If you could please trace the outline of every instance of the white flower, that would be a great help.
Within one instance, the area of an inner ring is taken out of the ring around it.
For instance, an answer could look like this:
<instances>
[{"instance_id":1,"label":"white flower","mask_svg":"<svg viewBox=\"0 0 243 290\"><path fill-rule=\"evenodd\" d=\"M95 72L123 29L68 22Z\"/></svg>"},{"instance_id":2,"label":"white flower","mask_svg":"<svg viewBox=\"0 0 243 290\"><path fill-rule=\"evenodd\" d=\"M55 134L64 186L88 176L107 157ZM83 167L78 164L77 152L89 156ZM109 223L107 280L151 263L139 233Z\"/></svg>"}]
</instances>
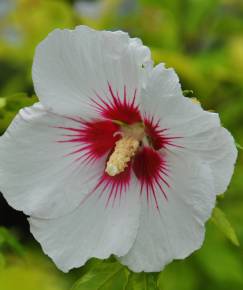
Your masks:
<instances>
[{"instance_id":1,"label":"white flower","mask_svg":"<svg viewBox=\"0 0 243 290\"><path fill-rule=\"evenodd\" d=\"M45 251L63 271L82 266L90 257L106 258L113 254L124 264L134 271L159 271L173 259L183 259L201 246L204 238L204 224L210 216L217 195L225 191L231 178L237 153L232 136L221 126L218 114L206 111L183 95L175 70L165 68L162 64L153 67L149 49L143 45L139 39L133 39L123 32L96 31L82 25L74 30L55 30L37 48L33 66L33 81L40 103L20 111L0 141L0 186L4 196L12 207L24 211L29 217L31 231Z\"/></svg>"}]
</instances>

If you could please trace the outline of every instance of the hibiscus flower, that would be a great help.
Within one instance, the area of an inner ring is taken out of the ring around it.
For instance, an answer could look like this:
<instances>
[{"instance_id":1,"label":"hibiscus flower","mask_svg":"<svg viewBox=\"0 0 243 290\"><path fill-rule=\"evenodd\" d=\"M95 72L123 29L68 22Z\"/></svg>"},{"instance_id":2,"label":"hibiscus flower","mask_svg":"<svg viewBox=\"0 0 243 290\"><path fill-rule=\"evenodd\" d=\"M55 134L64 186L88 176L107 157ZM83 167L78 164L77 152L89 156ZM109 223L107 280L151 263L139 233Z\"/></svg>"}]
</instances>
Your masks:
<instances>
[{"instance_id":1,"label":"hibiscus flower","mask_svg":"<svg viewBox=\"0 0 243 290\"><path fill-rule=\"evenodd\" d=\"M221 126L218 114L203 110L199 104L184 96L176 73L162 64L153 66L149 49L137 38L131 38L124 32L97 31L80 25L74 30L54 30L37 48L33 65L33 79L35 90L40 102L31 107L22 109L0 140L0 188L8 203L17 210L22 210L29 218L31 232L40 243L45 253L51 257L59 268L64 271L81 266L91 257L106 258L113 254L133 271L159 271L173 259L183 259L202 246L205 230L204 225L210 216L217 196L225 191L231 179L237 154L232 135Z\"/></svg>"}]
</instances>

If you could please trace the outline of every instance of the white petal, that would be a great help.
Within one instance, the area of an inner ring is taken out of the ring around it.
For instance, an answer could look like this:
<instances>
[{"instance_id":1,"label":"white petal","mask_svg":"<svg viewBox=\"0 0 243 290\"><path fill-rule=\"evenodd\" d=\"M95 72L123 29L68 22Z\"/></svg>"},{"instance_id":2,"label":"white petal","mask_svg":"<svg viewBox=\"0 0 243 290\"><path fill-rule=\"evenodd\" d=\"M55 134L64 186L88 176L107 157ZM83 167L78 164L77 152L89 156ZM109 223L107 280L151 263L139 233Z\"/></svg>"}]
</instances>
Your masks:
<instances>
[{"instance_id":1,"label":"white petal","mask_svg":"<svg viewBox=\"0 0 243 290\"><path fill-rule=\"evenodd\" d=\"M167 69L161 64L153 68L149 75L146 87L142 90L141 95L141 107L142 111L148 115L153 117L157 120L161 120L160 121L162 127L172 129L176 126L180 125L185 125L185 129L187 129L188 121L195 120L202 115L203 111L199 104L193 104L191 100L183 96L181 87L177 76L173 69ZM208 115L211 116L210 112L204 112Z\"/></svg>"},{"instance_id":2,"label":"white petal","mask_svg":"<svg viewBox=\"0 0 243 290\"><path fill-rule=\"evenodd\" d=\"M156 65L150 72L149 70L149 81L148 79L146 88L143 93L146 95L147 91L151 94L150 97L152 99L154 94L156 99L158 95L160 97L158 98L177 97L181 97L183 96L179 79L174 69L170 68L165 68L165 65L161 63L161 64Z\"/></svg>"},{"instance_id":3,"label":"white petal","mask_svg":"<svg viewBox=\"0 0 243 290\"><path fill-rule=\"evenodd\" d=\"M136 237L138 227L140 207L139 198L139 193L134 184L130 188L126 193L123 192L120 201L116 200L115 204L106 206L107 196L105 192L100 199L96 194L91 195L80 207L73 212L60 218L46 220L33 218L29 218L31 231L34 236L40 243L45 253L53 259L56 264L62 271L66 272L71 269L82 266L89 258L96 257L101 259L108 258L111 254L115 254L119 256L125 255L131 247Z\"/></svg>"},{"instance_id":4,"label":"white petal","mask_svg":"<svg viewBox=\"0 0 243 290\"><path fill-rule=\"evenodd\" d=\"M6 132L0 139L0 169L1 191L11 206L30 215L47 218L63 215L77 207L86 194L91 191L91 189L97 181L103 162L96 162L94 166L81 166L81 164L73 161L78 155L64 156L74 150L71 143L58 143L63 132L53 127L60 126L73 127L73 122L63 117L50 113L46 112L40 104L37 104L32 107L22 109L16 117Z\"/></svg>"},{"instance_id":5,"label":"white petal","mask_svg":"<svg viewBox=\"0 0 243 290\"><path fill-rule=\"evenodd\" d=\"M222 128L218 114L202 110L201 106L190 99L183 96L176 75L172 70L165 69L160 65L153 69L151 73L146 87L142 92L142 100L143 112L159 121L160 127L167 130L168 137L181 137L173 141L175 144L184 147L180 148L175 146L168 146L168 149L174 151L183 151L193 154L202 159L202 162L206 162L210 164L213 173L215 185L215 194L221 194L226 190L232 176L237 153L233 138L228 131Z\"/></svg>"},{"instance_id":6,"label":"white petal","mask_svg":"<svg viewBox=\"0 0 243 290\"><path fill-rule=\"evenodd\" d=\"M73 30L55 30L37 47L33 65L33 79L36 92L41 102L50 109L58 113L67 114L78 114L84 117L88 115L94 109L90 98L96 98L96 92L101 97L106 99L109 94L108 81L115 92L119 92L120 97L122 97L125 85L127 89L127 97L132 99L135 89L139 90L145 70L141 65L149 65L151 62L149 49L142 45L141 41L129 38L128 34L120 31L115 32L105 31L97 31L84 26L80 26Z\"/></svg>"},{"instance_id":7,"label":"white petal","mask_svg":"<svg viewBox=\"0 0 243 290\"><path fill-rule=\"evenodd\" d=\"M144 271L146 272L161 271L165 265L175 259L182 259L186 257L196 250L201 247L204 237L204 222L208 219L215 204L214 188L211 170L209 166L200 163L200 160L194 160L182 154L172 154L166 150L166 159L170 166L170 177L168 180L170 187L166 192L168 200L164 199L162 193L158 191L156 193L159 207L159 211L152 205L148 206L146 197L144 197L141 211L140 224L136 240L132 248L127 255L121 258L121 262L128 266L132 270L136 272Z\"/></svg>"},{"instance_id":8,"label":"white petal","mask_svg":"<svg viewBox=\"0 0 243 290\"><path fill-rule=\"evenodd\" d=\"M198 156L200 156L202 160L208 162L211 168L214 179L215 187L215 194L221 194L225 192L229 184L234 171L234 167L237 156L237 151L234 140L232 136L225 128L221 127L215 127L204 132L200 132L191 137L187 137L183 138L182 142L184 147L183 151L192 152Z\"/></svg>"}]
</instances>

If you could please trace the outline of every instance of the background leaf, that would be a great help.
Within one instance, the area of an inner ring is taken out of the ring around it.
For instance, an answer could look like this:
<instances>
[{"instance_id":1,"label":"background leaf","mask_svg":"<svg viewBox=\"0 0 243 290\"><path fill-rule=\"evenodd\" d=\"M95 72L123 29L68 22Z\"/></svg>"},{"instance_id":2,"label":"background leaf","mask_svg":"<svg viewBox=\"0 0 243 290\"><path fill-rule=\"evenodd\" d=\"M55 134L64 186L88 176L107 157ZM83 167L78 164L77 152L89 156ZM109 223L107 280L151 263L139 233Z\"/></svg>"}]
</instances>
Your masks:
<instances>
[{"instance_id":1,"label":"background leaf","mask_svg":"<svg viewBox=\"0 0 243 290\"><path fill-rule=\"evenodd\" d=\"M0 247L4 248L3 247L5 246L9 247L17 253L17 254L22 255L24 254L24 250L22 246L13 234L7 229L3 227L0 227Z\"/></svg>"},{"instance_id":2,"label":"background leaf","mask_svg":"<svg viewBox=\"0 0 243 290\"><path fill-rule=\"evenodd\" d=\"M112 289L119 290L125 290L126 285L128 280L129 272L124 266L117 262L111 262L105 261L97 265L95 265L85 274L76 282L72 289L73 290L114 290Z\"/></svg>"},{"instance_id":3,"label":"background leaf","mask_svg":"<svg viewBox=\"0 0 243 290\"><path fill-rule=\"evenodd\" d=\"M243 145L242 147L239 143L235 143L237 148L241 150L243 150Z\"/></svg>"},{"instance_id":4,"label":"background leaf","mask_svg":"<svg viewBox=\"0 0 243 290\"><path fill-rule=\"evenodd\" d=\"M234 245L239 246L240 244L234 229L230 223L222 210L217 207L216 207L213 212L211 220L225 235Z\"/></svg>"},{"instance_id":5,"label":"background leaf","mask_svg":"<svg viewBox=\"0 0 243 290\"><path fill-rule=\"evenodd\" d=\"M159 288L157 286L157 274L149 273L131 273L129 277L128 283L125 289L126 290L159 290Z\"/></svg>"}]
</instances>

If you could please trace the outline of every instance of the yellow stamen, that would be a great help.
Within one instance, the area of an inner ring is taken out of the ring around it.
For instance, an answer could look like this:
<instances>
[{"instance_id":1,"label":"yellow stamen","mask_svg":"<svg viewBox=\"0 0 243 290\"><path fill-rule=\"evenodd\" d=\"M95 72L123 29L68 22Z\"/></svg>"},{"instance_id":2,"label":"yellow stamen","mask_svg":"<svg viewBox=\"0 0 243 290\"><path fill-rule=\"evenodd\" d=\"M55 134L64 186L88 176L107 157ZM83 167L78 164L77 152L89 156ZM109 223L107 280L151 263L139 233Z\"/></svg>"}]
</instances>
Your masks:
<instances>
[{"instance_id":1,"label":"yellow stamen","mask_svg":"<svg viewBox=\"0 0 243 290\"><path fill-rule=\"evenodd\" d=\"M142 124L138 123L139 124L129 125L125 126L121 128L121 131L123 138L117 141L113 152L110 156L110 157L107 163L105 171L108 175L113 176L114 176L124 171L128 165L132 158L136 153L139 148L139 144L142 139L143 139L144 135L144 128Z\"/></svg>"},{"instance_id":2,"label":"yellow stamen","mask_svg":"<svg viewBox=\"0 0 243 290\"><path fill-rule=\"evenodd\" d=\"M107 174L111 176L114 176L124 171L132 157L134 156L139 147L139 141L132 137L125 137L116 142L116 145L114 151L111 155L107 163L106 170Z\"/></svg>"}]
</instances>

